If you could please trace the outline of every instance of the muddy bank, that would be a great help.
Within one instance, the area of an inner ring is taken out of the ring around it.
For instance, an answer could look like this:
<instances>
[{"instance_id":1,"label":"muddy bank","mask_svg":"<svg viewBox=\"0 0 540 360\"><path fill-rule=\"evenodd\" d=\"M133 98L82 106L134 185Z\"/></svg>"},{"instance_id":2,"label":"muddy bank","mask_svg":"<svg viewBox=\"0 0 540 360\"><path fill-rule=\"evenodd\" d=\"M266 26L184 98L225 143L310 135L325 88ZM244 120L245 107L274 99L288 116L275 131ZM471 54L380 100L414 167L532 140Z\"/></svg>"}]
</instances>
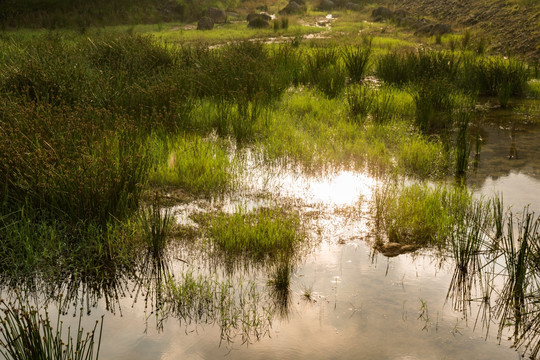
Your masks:
<instances>
[{"instance_id":1,"label":"muddy bank","mask_svg":"<svg viewBox=\"0 0 540 360\"><path fill-rule=\"evenodd\" d=\"M433 17L441 21L450 22L460 27L468 28L474 31L481 31L491 42L491 47L496 51L502 53L510 53L514 55L523 55L531 59L540 59L540 5L527 5L511 1L499 0L494 1L478 0L463 1L459 0L390 0L394 9L403 9L416 16L424 16Z\"/></svg>"}]
</instances>

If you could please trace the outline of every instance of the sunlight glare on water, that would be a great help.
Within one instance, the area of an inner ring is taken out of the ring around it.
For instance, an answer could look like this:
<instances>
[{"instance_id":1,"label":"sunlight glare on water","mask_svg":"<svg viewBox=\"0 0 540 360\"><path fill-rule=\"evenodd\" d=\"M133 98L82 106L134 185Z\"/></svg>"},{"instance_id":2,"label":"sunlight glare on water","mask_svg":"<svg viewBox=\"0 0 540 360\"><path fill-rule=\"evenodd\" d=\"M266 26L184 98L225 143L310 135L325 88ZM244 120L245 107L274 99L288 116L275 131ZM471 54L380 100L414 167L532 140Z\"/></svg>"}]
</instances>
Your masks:
<instances>
[{"instance_id":1,"label":"sunlight glare on water","mask_svg":"<svg viewBox=\"0 0 540 360\"><path fill-rule=\"evenodd\" d=\"M271 177L269 181L265 183L265 189L260 189L278 194L283 197L287 197L301 200L305 204L318 204L335 207L352 206L357 204L359 200L370 200L373 188L376 184L376 180L363 173L351 171L341 171L331 175L322 177L310 177L303 175L299 175L292 173L279 174Z\"/></svg>"}]
</instances>

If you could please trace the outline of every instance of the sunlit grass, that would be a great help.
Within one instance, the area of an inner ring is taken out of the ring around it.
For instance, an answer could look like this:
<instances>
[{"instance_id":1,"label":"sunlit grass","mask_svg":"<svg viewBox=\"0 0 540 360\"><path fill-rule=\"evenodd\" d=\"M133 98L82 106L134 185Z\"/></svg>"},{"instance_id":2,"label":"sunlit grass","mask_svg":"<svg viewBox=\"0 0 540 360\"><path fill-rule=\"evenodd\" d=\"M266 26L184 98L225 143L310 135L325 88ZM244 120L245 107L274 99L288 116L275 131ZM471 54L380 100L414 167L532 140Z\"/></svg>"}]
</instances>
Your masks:
<instances>
[{"instance_id":1,"label":"sunlit grass","mask_svg":"<svg viewBox=\"0 0 540 360\"><path fill-rule=\"evenodd\" d=\"M222 212L215 214L203 215L199 220L207 227L206 234L214 246L217 255L222 255L226 262L235 263L235 259L251 259L255 261L264 263L269 260L275 260L283 257L292 258L301 245L304 236L299 217L296 213L279 208L262 208L249 212L239 207L235 213L229 214Z\"/></svg>"},{"instance_id":2,"label":"sunlit grass","mask_svg":"<svg viewBox=\"0 0 540 360\"><path fill-rule=\"evenodd\" d=\"M375 192L374 207L375 222L381 225L388 237L389 241L404 244L410 244L424 246L437 246L443 248L451 238L454 224L459 221L472 204L472 198L467 189L437 185L433 186L425 184L413 184L409 186L399 186L389 184Z\"/></svg>"},{"instance_id":3,"label":"sunlit grass","mask_svg":"<svg viewBox=\"0 0 540 360\"><path fill-rule=\"evenodd\" d=\"M154 185L179 187L190 193L208 195L221 193L234 186L235 178L235 165L230 159L227 152L217 141L210 138L203 139L193 135L180 135L171 137L162 138L157 136L150 138L149 142L154 150L156 157L156 165L150 175L150 180Z\"/></svg>"}]
</instances>

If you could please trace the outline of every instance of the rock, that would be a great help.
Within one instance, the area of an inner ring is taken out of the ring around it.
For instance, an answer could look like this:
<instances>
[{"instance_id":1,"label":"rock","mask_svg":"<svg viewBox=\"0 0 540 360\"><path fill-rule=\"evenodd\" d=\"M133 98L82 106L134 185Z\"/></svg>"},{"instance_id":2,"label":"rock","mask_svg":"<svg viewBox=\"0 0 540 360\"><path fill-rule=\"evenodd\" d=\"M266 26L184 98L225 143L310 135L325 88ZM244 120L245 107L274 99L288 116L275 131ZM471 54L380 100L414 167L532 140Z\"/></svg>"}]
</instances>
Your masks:
<instances>
[{"instance_id":1,"label":"rock","mask_svg":"<svg viewBox=\"0 0 540 360\"><path fill-rule=\"evenodd\" d=\"M385 256L389 257L393 257L397 256L401 254L412 252L416 250L418 248L414 245L403 245L399 243L393 242L389 242L384 244L379 247L380 252Z\"/></svg>"},{"instance_id":2,"label":"rock","mask_svg":"<svg viewBox=\"0 0 540 360\"><path fill-rule=\"evenodd\" d=\"M213 19L214 23L225 23L227 19L227 17L226 13L222 10L217 8L213 8L211 7L206 11L205 16Z\"/></svg>"},{"instance_id":3,"label":"rock","mask_svg":"<svg viewBox=\"0 0 540 360\"><path fill-rule=\"evenodd\" d=\"M210 30L214 28L214 21L212 18L208 17L205 16L200 19L197 26L197 30Z\"/></svg>"},{"instance_id":4,"label":"rock","mask_svg":"<svg viewBox=\"0 0 540 360\"><path fill-rule=\"evenodd\" d=\"M428 35L430 34L432 30L434 25L432 24L428 24L418 28L418 30L413 34L418 35Z\"/></svg>"},{"instance_id":5,"label":"rock","mask_svg":"<svg viewBox=\"0 0 540 360\"><path fill-rule=\"evenodd\" d=\"M349 2L348 4L347 2L346 8L349 10L355 11L359 11L361 8L359 4L357 4Z\"/></svg>"},{"instance_id":6,"label":"rock","mask_svg":"<svg viewBox=\"0 0 540 360\"><path fill-rule=\"evenodd\" d=\"M270 27L270 23L262 18L260 17L256 17L256 18L250 21L248 25L249 28L255 28L259 29L262 28L266 28Z\"/></svg>"},{"instance_id":7,"label":"rock","mask_svg":"<svg viewBox=\"0 0 540 360\"><path fill-rule=\"evenodd\" d=\"M269 22L270 21L273 19L273 16L265 12L261 12L259 15L262 19Z\"/></svg>"},{"instance_id":8,"label":"rock","mask_svg":"<svg viewBox=\"0 0 540 360\"><path fill-rule=\"evenodd\" d=\"M372 12L371 16L376 19L378 18L386 20L387 19L391 19L393 16L393 11L388 8L384 7L379 7L375 9Z\"/></svg>"},{"instance_id":9,"label":"rock","mask_svg":"<svg viewBox=\"0 0 540 360\"><path fill-rule=\"evenodd\" d=\"M254 20L255 19L259 18L263 20L268 22L272 20L272 16L266 13L262 12L260 13L252 13L247 15L247 21L250 22Z\"/></svg>"},{"instance_id":10,"label":"rock","mask_svg":"<svg viewBox=\"0 0 540 360\"><path fill-rule=\"evenodd\" d=\"M438 23L433 26L430 32L431 37L432 36L436 36L452 33L452 29L450 25L448 24Z\"/></svg>"},{"instance_id":11,"label":"rock","mask_svg":"<svg viewBox=\"0 0 540 360\"><path fill-rule=\"evenodd\" d=\"M318 9L326 11L334 9L335 5L335 3L331 0L321 0L319 4Z\"/></svg>"},{"instance_id":12,"label":"rock","mask_svg":"<svg viewBox=\"0 0 540 360\"><path fill-rule=\"evenodd\" d=\"M411 23L410 26L415 29L420 29L426 26L427 25L429 25L429 21L426 19L422 19L424 18L420 19L419 19Z\"/></svg>"},{"instance_id":13,"label":"rock","mask_svg":"<svg viewBox=\"0 0 540 360\"><path fill-rule=\"evenodd\" d=\"M246 19L249 23L250 22L255 19L258 18L259 18L259 14L255 13L251 13L247 15Z\"/></svg>"},{"instance_id":14,"label":"rock","mask_svg":"<svg viewBox=\"0 0 540 360\"><path fill-rule=\"evenodd\" d=\"M231 11L228 11L227 10L226 15L228 19L231 18L235 18L240 19L241 17L241 15L235 12Z\"/></svg>"},{"instance_id":15,"label":"rock","mask_svg":"<svg viewBox=\"0 0 540 360\"><path fill-rule=\"evenodd\" d=\"M307 10L305 5L300 4L295 1L291 1L286 7L279 11L279 14L299 14L303 13Z\"/></svg>"},{"instance_id":16,"label":"rock","mask_svg":"<svg viewBox=\"0 0 540 360\"><path fill-rule=\"evenodd\" d=\"M402 9L397 9L399 10L394 11L393 15L394 19L403 19L409 17L409 13L406 11Z\"/></svg>"}]
</instances>

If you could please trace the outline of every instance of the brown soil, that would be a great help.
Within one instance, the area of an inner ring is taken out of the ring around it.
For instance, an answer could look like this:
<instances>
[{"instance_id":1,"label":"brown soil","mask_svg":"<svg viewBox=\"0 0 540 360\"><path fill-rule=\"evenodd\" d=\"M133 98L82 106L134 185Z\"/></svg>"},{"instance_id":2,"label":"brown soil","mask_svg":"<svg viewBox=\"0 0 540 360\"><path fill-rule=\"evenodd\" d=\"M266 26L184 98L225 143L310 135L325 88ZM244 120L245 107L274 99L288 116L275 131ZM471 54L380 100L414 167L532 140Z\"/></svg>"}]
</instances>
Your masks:
<instances>
[{"instance_id":1,"label":"brown soil","mask_svg":"<svg viewBox=\"0 0 540 360\"><path fill-rule=\"evenodd\" d=\"M502 0L390 0L393 4L394 9L403 9L416 16L431 16L441 22L449 22L454 25L483 33L491 42L491 49L500 53L524 56L530 59L540 59L540 8L539 4L529 5L521 4L516 1Z\"/></svg>"}]
</instances>

